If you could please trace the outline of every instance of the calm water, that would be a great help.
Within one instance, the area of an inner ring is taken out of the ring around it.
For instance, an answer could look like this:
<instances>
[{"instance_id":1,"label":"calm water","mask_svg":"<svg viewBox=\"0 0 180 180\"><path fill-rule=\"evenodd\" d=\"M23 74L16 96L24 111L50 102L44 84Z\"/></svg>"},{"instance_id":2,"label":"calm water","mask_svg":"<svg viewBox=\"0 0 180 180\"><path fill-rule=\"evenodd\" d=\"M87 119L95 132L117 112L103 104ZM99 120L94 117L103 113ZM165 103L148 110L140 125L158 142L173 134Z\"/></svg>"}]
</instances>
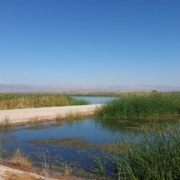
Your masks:
<instances>
[{"instance_id":1,"label":"calm water","mask_svg":"<svg viewBox=\"0 0 180 180\"><path fill-rule=\"evenodd\" d=\"M117 140L118 139L116 138L121 139L124 134L125 133L118 132L114 132L113 129L109 128L103 127L92 118L86 118L88 119L80 120L75 120L70 122L64 121L54 121L35 124L19 126L13 126L6 129L1 129L0 134L2 139L3 138L8 138L13 136L15 139L17 143L21 143L26 140L46 139L53 138L72 138L82 137L89 141L93 143L105 143L109 141L113 142Z\"/></svg>"},{"instance_id":2,"label":"calm water","mask_svg":"<svg viewBox=\"0 0 180 180\"><path fill-rule=\"evenodd\" d=\"M107 97L93 96L72 96L76 99L82 99L87 101L91 104L100 104L113 100L118 98L116 97Z\"/></svg>"},{"instance_id":3,"label":"calm water","mask_svg":"<svg viewBox=\"0 0 180 180\"><path fill-rule=\"evenodd\" d=\"M102 152L95 147L99 144L103 144L120 141L124 141L124 139L133 137L128 133L121 127L117 127L117 125L111 126L105 123L100 120L95 120L92 118L88 118L83 120L65 121L54 121L35 124L20 126L16 126L5 129L0 128L1 145L2 149L13 151L19 148L33 161L35 166L42 167L44 162L44 157L49 158L50 156L50 160L46 160L50 163L50 169L57 170L61 171L63 167L67 164L72 168L76 169L76 172L83 169L86 173L93 173L97 166L94 161L92 155L97 154L102 155ZM73 146L70 144L65 145L51 144L45 143L40 144L32 143L36 140L40 140L61 139L73 138L72 141L77 141L75 140L80 137L95 146L92 148L80 148L77 143ZM107 169L110 171L113 171L113 169L110 165Z\"/></svg>"}]
</instances>

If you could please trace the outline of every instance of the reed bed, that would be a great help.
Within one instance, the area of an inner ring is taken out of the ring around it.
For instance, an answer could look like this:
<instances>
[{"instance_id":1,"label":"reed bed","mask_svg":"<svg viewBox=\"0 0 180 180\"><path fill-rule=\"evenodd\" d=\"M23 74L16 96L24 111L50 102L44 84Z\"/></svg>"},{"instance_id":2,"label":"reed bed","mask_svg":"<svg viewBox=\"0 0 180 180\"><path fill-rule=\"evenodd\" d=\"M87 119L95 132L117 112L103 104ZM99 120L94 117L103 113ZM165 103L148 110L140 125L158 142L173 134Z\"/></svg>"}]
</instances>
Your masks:
<instances>
[{"instance_id":1,"label":"reed bed","mask_svg":"<svg viewBox=\"0 0 180 180\"><path fill-rule=\"evenodd\" d=\"M60 106L79 105L84 105L88 104L88 102L84 100L77 100L73 98L69 95L61 94L38 93L34 94L33 93L29 94L8 93L0 94L0 110L18 109L23 108L34 108L45 107Z\"/></svg>"},{"instance_id":2,"label":"reed bed","mask_svg":"<svg viewBox=\"0 0 180 180\"><path fill-rule=\"evenodd\" d=\"M133 147L129 149L129 153L125 157L121 167L123 167L127 177L130 179L139 180L149 180L153 179L160 180L179 180L180 178L180 131L179 126L175 127L169 126L164 133L161 129L157 129L153 134L146 131L143 134L142 140L139 144L138 141Z\"/></svg>"},{"instance_id":3,"label":"reed bed","mask_svg":"<svg viewBox=\"0 0 180 180\"><path fill-rule=\"evenodd\" d=\"M141 94L135 93L131 93L121 97L121 98L111 101L107 103L101 107L96 110L95 115L96 117L106 119L119 119L138 118L152 116L165 115L180 114L180 93L176 92L168 93L161 93L153 92L151 93L139 93Z\"/></svg>"},{"instance_id":4,"label":"reed bed","mask_svg":"<svg viewBox=\"0 0 180 180\"><path fill-rule=\"evenodd\" d=\"M104 173L108 170L103 162L109 162L114 169L113 175L118 179L127 180L179 180L180 178L180 128L180 124L176 125L168 124L165 129L159 128L155 126L151 129L145 129L139 137L134 137L128 147L126 151L122 153L122 149L117 147L115 147L115 151L107 152L103 151L105 156L101 157L96 156L95 161L99 167Z\"/></svg>"}]
</instances>

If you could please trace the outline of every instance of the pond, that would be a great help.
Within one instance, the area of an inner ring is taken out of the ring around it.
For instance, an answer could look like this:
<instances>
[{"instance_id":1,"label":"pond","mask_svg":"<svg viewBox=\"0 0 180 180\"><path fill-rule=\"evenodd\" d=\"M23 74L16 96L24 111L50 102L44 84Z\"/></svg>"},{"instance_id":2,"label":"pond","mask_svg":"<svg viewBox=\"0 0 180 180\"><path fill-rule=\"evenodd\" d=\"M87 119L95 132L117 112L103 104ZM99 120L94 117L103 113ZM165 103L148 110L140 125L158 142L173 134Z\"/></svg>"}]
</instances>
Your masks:
<instances>
[{"instance_id":1,"label":"pond","mask_svg":"<svg viewBox=\"0 0 180 180\"><path fill-rule=\"evenodd\" d=\"M87 118L83 120L63 121L53 121L35 124L11 127L0 130L1 146L3 150L7 150L11 152L19 149L28 156L35 166L42 167L44 166L44 158L46 158L49 164L50 169L58 171L64 171L67 164L73 170L73 174L80 176L91 177L97 170L97 166L93 158L94 154L102 155L102 151L98 149L98 145L103 145L119 141L122 142L126 139L133 137L121 127L117 127L117 125L111 126L98 120L91 118ZM113 171L113 168L107 164L109 171ZM8 157L7 152L5 152L4 158Z\"/></svg>"},{"instance_id":2,"label":"pond","mask_svg":"<svg viewBox=\"0 0 180 180\"><path fill-rule=\"evenodd\" d=\"M48 164L50 170L65 172L67 167L71 169L71 174L91 179L106 179L107 175L109 180L114 171L112 165L104 161L103 164L106 169L103 174L99 174L99 168L96 163L94 157L96 155L103 160L103 156L109 148L115 147L117 141L122 147L117 149L119 151L128 145L127 142L131 142L133 140L139 140L142 136L142 132L138 128L143 122L123 120L119 121L105 120L99 120L92 118L88 118L81 120L75 120L53 121L34 124L30 124L5 128L0 128L0 139L2 152L1 154L4 159L7 159L11 157L13 151L17 150L18 148L32 161L33 165L44 169L45 159Z\"/></svg>"}]
</instances>

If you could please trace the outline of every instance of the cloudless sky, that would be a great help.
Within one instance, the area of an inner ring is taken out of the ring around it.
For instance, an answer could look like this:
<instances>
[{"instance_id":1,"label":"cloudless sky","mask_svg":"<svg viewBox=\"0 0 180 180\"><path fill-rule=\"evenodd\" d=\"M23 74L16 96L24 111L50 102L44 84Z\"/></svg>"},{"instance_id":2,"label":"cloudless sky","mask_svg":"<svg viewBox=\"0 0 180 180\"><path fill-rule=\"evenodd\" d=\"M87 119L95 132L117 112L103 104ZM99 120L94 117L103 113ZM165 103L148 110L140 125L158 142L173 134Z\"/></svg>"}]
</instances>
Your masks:
<instances>
[{"instance_id":1,"label":"cloudless sky","mask_svg":"<svg viewBox=\"0 0 180 180\"><path fill-rule=\"evenodd\" d=\"M70 84L93 85L159 85L180 86L180 0L0 0L0 83L5 84Z\"/></svg>"}]
</instances>

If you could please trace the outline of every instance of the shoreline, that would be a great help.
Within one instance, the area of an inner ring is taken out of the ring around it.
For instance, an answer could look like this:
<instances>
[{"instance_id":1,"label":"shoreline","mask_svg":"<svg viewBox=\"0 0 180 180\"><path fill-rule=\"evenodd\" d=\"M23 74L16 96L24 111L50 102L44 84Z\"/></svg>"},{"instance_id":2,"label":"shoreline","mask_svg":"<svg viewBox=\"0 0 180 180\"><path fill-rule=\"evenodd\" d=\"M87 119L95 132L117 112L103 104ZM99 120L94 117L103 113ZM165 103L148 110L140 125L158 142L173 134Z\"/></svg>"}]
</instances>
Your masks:
<instances>
[{"instance_id":1,"label":"shoreline","mask_svg":"<svg viewBox=\"0 0 180 180\"><path fill-rule=\"evenodd\" d=\"M0 126L4 127L3 126L3 123L7 123L4 121L8 120L9 121L9 125L15 125L39 122L54 120L60 117L63 118L68 117L66 116L70 114L73 115L80 114L84 117L93 115L96 108L100 107L102 105L100 104L95 104L93 105L84 105L70 106L54 107L34 108L22 109L4 110L0 110ZM26 173L27 175L31 175L38 179L46 179L46 177L41 174L37 173L36 170L33 174L32 170L28 171L23 171L26 169L10 165L12 166L7 165L10 163L2 163L2 160L0 163L0 180L5 180L7 175L6 173L11 171L14 175ZM83 178L69 176L61 174L62 175L56 176L54 179L53 177L49 177L50 180L57 180L61 179L68 180L83 180Z\"/></svg>"},{"instance_id":2,"label":"shoreline","mask_svg":"<svg viewBox=\"0 0 180 180\"><path fill-rule=\"evenodd\" d=\"M88 116L93 115L95 110L103 104L94 104L92 105L85 105L69 106L53 107L33 108L22 109L4 110L0 110L0 124L2 127L4 123L6 126L8 122L11 125L23 124L27 123L40 122L57 119L59 117L64 118L68 115L70 114L73 115L79 114L83 116Z\"/></svg>"},{"instance_id":3,"label":"shoreline","mask_svg":"<svg viewBox=\"0 0 180 180\"><path fill-rule=\"evenodd\" d=\"M8 161L0 161L0 180L10 180L11 178L15 180L23 180L24 178L34 180L46 180L48 177L48 180L82 180L86 180L86 179L78 177L72 175L68 175L64 173L59 172L55 172L43 169L41 169L34 167L29 168L23 167L16 165L15 165Z\"/></svg>"}]
</instances>

